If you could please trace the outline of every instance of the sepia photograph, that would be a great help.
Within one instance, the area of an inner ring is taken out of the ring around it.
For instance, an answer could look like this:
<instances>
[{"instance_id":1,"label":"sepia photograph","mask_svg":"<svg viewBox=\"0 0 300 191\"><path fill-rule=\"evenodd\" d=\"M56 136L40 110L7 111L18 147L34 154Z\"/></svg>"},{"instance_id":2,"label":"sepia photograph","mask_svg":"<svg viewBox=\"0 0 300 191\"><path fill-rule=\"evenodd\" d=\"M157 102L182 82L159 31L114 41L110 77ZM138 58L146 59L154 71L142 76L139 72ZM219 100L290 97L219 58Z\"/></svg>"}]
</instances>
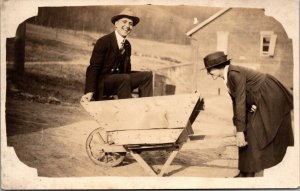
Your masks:
<instances>
[{"instance_id":1,"label":"sepia photograph","mask_svg":"<svg viewBox=\"0 0 300 191\"><path fill-rule=\"evenodd\" d=\"M299 0L261 1L180 1L169 2L160 1L118 1L114 2L97 0L85 1L64 1L2 0L1 8L1 189L213 189L300 188L299 147Z\"/></svg>"}]
</instances>

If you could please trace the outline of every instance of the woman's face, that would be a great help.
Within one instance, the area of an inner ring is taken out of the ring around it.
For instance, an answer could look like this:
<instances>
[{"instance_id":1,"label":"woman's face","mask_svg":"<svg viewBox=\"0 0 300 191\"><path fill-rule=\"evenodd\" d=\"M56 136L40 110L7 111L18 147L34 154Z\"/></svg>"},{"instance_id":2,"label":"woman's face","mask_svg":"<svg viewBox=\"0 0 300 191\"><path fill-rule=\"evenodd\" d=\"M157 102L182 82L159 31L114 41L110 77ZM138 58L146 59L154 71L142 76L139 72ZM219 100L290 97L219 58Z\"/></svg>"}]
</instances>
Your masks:
<instances>
[{"instance_id":1,"label":"woman's face","mask_svg":"<svg viewBox=\"0 0 300 191\"><path fill-rule=\"evenodd\" d=\"M219 69L211 69L211 70L206 72L210 75L211 75L214 80L216 80L218 78L223 78L222 73L221 75L221 70Z\"/></svg>"}]
</instances>

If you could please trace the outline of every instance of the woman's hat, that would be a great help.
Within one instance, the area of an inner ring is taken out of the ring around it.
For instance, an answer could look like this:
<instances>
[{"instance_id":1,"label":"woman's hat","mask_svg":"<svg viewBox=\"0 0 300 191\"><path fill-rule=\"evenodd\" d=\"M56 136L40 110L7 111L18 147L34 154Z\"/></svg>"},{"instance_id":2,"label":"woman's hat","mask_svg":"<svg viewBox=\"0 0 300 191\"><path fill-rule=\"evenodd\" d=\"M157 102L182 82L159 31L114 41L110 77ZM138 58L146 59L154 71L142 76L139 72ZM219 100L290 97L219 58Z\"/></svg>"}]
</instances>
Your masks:
<instances>
[{"instance_id":1,"label":"woman's hat","mask_svg":"<svg viewBox=\"0 0 300 191\"><path fill-rule=\"evenodd\" d=\"M124 18L128 18L132 20L133 22L133 26L134 26L139 23L139 19L140 20L136 15L135 17L131 9L129 8L125 8L122 12L117 15L112 17L111 20L111 21L114 25L116 21L120 19L126 17Z\"/></svg>"},{"instance_id":2,"label":"woman's hat","mask_svg":"<svg viewBox=\"0 0 300 191\"><path fill-rule=\"evenodd\" d=\"M207 55L207 56L204 57L204 62L205 68L200 69L202 70L212 68L216 66L224 63L231 60L232 59L227 59L227 55L225 55L223 51L219 51L212 53Z\"/></svg>"}]
</instances>

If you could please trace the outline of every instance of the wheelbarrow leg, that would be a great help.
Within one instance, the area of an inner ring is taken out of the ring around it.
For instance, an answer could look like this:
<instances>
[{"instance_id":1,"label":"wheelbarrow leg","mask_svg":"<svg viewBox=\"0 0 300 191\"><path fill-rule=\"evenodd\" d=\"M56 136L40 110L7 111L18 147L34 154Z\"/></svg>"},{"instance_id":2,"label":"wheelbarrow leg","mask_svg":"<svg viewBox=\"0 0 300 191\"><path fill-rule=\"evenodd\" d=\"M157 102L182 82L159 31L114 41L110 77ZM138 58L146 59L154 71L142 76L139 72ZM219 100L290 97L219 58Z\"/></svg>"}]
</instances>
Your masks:
<instances>
[{"instance_id":1,"label":"wheelbarrow leg","mask_svg":"<svg viewBox=\"0 0 300 191\"><path fill-rule=\"evenodd\" d=\"M147 173L153 176L160 176L162 177L165 173L168 168L176 156L178 152L178 150L176 150L172 151L171 155L169 156L167 160L164 164L159 174L156 173L145 161L140 155L131 150L130 153L133 157L141 166Z\"/></svg>"},{"instance_id":2,"label":"wheelbarrow leg","mask_svg":"<svg viewBox=\"0 0 300 191\"><path fill-rule=\"evenodd\" d=\"M148 165L140 155L132 151L130 151L130 153L135 159L142 167L142 169L143 167L145 171L146 169L146 172L153 176L157 176L156 172Z\"/></svg>"},{"instance_id":3,"label":"wheelbarrow leg","mask_svg":"<svg viewBox=\"0 0 300 191\"><path fill-rule=\"evenodd\" d=\"M162 168L158 176L161 176L162 177L166 171L167 169L170 165L176 156L178 152L178 150L173 150L175 151L172 151L171 155L170 155L165 163Z\"/></svg>"}]
</instances>

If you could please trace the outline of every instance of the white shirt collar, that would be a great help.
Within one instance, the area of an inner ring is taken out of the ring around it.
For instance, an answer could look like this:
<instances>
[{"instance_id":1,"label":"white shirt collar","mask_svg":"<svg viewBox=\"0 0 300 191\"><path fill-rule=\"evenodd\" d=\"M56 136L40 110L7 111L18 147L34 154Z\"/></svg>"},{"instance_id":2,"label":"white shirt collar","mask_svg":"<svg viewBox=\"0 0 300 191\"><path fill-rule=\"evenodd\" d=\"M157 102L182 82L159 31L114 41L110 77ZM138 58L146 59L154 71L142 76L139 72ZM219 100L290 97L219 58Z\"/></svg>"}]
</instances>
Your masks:
<instances>
[{"instance_id":1,"label":"white shirt collar","mask_svg":"<svg viewBox=\"0 0 300 191\"><path fill-rule=\"evenodd\" d=\"M228 78L227 80L228 76L228 71L229 65L226 65L224 69L224 82L226 86L228 80Z\"/></svg>"},{"instance_id":2,"label":"white shirt collar","mask_svg":"<svg viewBox=\"0 0 300 191\"><path fill-rule=\"evenodd\" d=\"M116 30L115 32L118 45L119 48L121 48L121 44L123 40L126 40L126 38L123 38Z\"/></svg>"}]
</instances>

